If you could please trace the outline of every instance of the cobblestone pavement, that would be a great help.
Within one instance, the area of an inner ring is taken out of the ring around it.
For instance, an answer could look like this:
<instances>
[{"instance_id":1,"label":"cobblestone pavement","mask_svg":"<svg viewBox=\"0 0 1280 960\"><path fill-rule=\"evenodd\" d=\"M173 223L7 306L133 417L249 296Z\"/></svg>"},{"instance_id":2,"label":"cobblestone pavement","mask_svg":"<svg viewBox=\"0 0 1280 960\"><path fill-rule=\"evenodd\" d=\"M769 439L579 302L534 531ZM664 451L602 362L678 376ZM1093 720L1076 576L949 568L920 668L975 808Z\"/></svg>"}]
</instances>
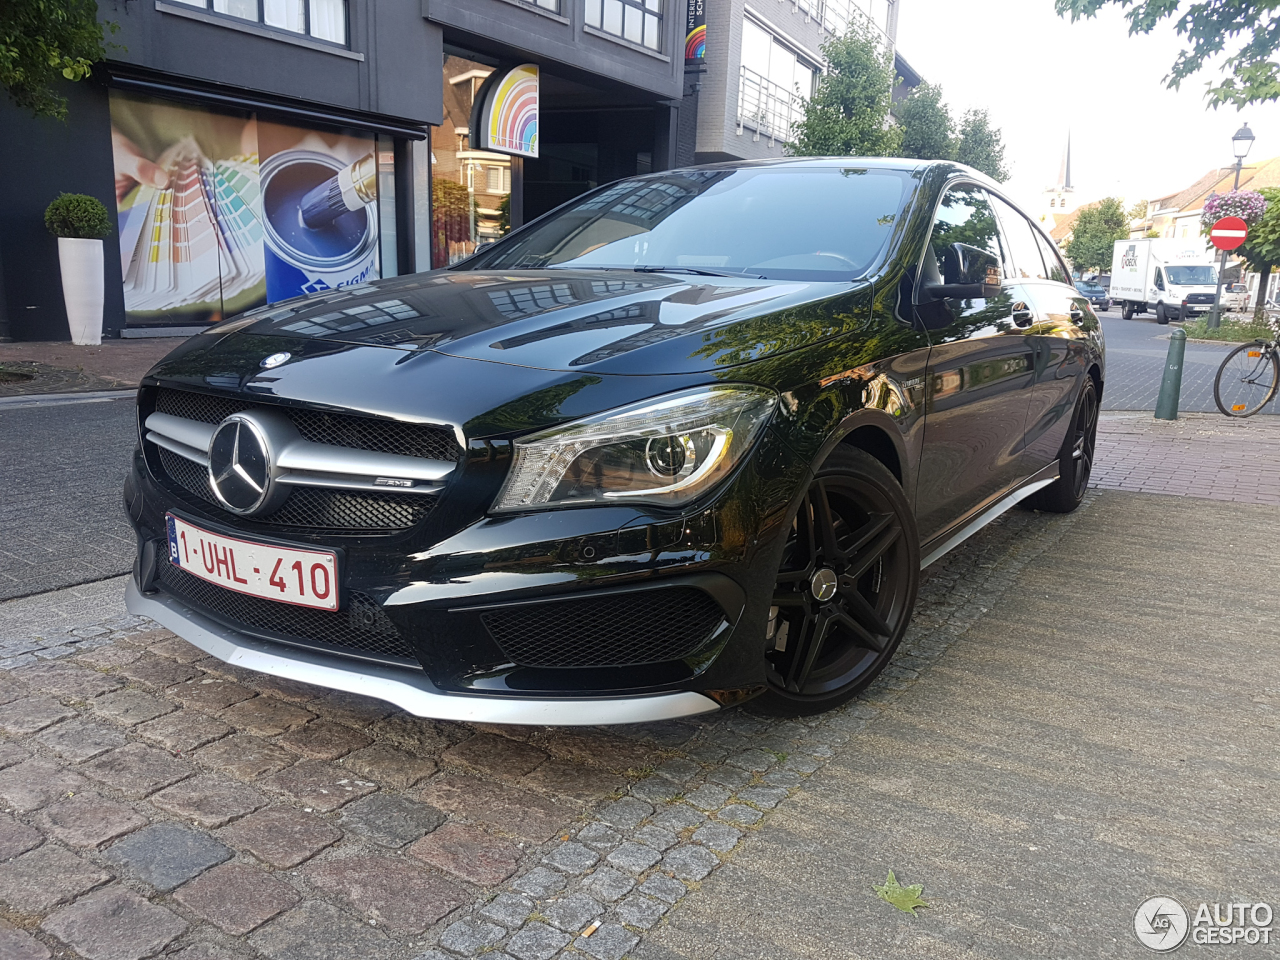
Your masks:
<instances>
[{"instance_id":1,"label":"cobblestone pavement","mask_svg":"<svg viewBox=\"0 0 1280 960\"><path fill-rule=\"evenodd\" d=\"M1231 419L1218 414L1185 414L1175 421L1156 420L1148 414L1101 414L1092 487L1180 495L1248 503L1280 505L1280 416L1260 415L1246 419Z\"/></svg>"},{"instance_id":2,"label":"cobblestone pavement","mask_svg":"<svg viewBox=\"0 0 1280 960\"><path fill-rule=\"evenodd\" d=\"M159 954L190 960L260 957L285 960L362 957L437 960L485 954L493 959L544 960L564 953L616 960L715 869L826 761L876 704L908 685L1000 597L999 579L1044 551L1074 520L1018 511L1007 515L929 570L913 626L895 662L860 700L835 713L806 722L765 719L737 710L690 720L623 728L558 730L441 723L413 718L380 702L278 680L229 667L121 609L119 579L0 605L0 956L129 960Z\"/></svg>"},{"instance_id":3,"label":"cobblestone pavement","mask_svg":"<svg viewBox=\"0 0 1280 960\"><path fill-rule=\"evenodd\" d=\"M1168 334L1172 327L1158 325L1150 318L1122 319L1116 309L1101 315L1107 351L1106 381L1102 405L1103 410L1154 410L1169 348ZM1201 412L1217 411L1213 396L1213 381L1223 358L1233 345L1189 342L1186 347L1179 407L1184 411Z\"/></svg>"}]
</instances>

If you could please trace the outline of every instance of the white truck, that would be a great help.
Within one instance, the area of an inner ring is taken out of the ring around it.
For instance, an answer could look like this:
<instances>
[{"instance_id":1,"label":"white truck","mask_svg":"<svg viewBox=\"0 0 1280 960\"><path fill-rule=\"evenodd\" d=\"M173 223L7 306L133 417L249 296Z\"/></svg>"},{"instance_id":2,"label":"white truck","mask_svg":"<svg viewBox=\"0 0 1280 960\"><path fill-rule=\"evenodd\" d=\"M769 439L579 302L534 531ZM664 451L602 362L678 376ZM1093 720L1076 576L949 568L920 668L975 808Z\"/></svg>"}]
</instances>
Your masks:
<instances>
[{"instance_id":1,"label":"white truck","mask_svg":"<svg viewBox=\"0 0 1280 960\"><path fill-rule=\"evenodd\" d=\"M1213 255L1206 250L1203 240L1197 237L1184 239L1150 238L1116 241L1113 254L1110 294L1113 303L1120 306L1123 318L1127 320L1139 313L1153 312L1158 323L1165 324L1172 320L1185 320L1211 310L1216 292L1217 270Z\"/></svg>"}]
</instances>

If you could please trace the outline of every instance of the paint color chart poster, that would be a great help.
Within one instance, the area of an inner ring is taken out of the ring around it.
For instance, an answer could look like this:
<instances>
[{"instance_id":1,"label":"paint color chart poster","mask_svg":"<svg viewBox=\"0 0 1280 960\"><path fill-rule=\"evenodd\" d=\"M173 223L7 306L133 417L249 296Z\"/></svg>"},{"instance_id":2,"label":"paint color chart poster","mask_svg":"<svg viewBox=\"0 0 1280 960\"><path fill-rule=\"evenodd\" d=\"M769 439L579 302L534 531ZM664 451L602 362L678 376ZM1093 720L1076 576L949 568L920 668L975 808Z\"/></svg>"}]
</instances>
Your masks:
<instances>
[{"instance_id":1,"label":"paint color chart poster","mask_svg":"<svg viewBox=\"0 0 1280 960\"><path fill-rule=\"evenodd\" d=\"M127 321L131 326L204 325L264 303L377 278L377 188L336 194L351 200L321 222L305 223L300 215L305 197L325 194L328 187L374 154L373 139L318 132L264 121L251 114L221 113L112 91L110 100L122 271Z\"/></svg>"}]
</instances>

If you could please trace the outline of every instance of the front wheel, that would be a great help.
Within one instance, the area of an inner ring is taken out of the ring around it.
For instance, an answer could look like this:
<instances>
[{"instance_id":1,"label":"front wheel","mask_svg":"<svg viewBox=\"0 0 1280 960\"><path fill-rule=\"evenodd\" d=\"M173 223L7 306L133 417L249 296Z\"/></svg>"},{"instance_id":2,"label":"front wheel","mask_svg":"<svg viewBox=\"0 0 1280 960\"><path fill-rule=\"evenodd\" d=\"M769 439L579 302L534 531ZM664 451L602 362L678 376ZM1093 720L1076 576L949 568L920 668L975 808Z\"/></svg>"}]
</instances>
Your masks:
<instances>
[{"instance_id":1,"label":"front wheel","mask_svg":"<svg viewBox=\"0 0 1280 960\"><path fill-rule=\"evenodd\" d=\"M1095 451L1099 409L1097 389L1091 377L1086 375L1070 426L1059 455L1059 479L1027 499L1025 503L1029 508L1058 513L1067 513L1076 509L1083 500L1091 474Z\"/></svg>"},{"instance_id":2,"label":"front wheel","mask_svg":"<svg viewBox=\"0 0 1280 960\"><path fill-rule=\"evenodd\" d=\"M1165 305L1162 303L1158 303L1156 309L1156 320L1158 324L1164 325L1168 324L1170 319L1166 311Z\"/></svg>"},{"instance_id":3,"label":"front wheel","mask_svg":"<svg viewBox=\"0 0 1280 960\"><path fill-rule=\"evenodd\" d=\"M1221 413L1233 417L1247 417L1256 413L1274 398L1280 378L1280 364L1275 346L1262 340L1241 345L1229 353L1218 370L1214 384L1215 401Z\"/></svg>"},{"instance_id":4,"label":"front wheel","mask_svg":"<svg viewBox=\"0 0 1280 960\"><path fill-rule=\"evenodd\" d=\"M920 578L919 540L910 504L892 472L865 451L841 447L832 453L812 480L793 521L779 569L764 642L768 691L752 703L756 710L775 715L798 716L823 712L850 700L888 664L911 618Z\"/></svg>"}]
</instances>

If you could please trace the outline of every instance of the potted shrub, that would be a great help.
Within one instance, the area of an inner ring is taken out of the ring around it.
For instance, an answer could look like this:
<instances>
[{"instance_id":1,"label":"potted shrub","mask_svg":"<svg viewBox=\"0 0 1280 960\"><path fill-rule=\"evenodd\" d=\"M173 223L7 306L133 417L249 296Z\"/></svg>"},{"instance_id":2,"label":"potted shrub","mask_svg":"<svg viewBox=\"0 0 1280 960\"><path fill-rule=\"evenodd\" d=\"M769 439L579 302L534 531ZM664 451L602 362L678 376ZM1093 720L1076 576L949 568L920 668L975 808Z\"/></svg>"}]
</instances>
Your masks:
<instances>
[{"instance_id":1,"label":"potted shrub","mask_svg":"<svg viewBox=\"0 0 1280 960\"><path fill-rule=\"evenodd\" d=\"M59 259L65 305L73 342L82 345L101 344L104 295L104 260L102 238L110 234L111 226L108 211L102 202L89 195L63 193L48 205L45 214L46 227L58 238Z\"/></svg>"}]
</instances>

